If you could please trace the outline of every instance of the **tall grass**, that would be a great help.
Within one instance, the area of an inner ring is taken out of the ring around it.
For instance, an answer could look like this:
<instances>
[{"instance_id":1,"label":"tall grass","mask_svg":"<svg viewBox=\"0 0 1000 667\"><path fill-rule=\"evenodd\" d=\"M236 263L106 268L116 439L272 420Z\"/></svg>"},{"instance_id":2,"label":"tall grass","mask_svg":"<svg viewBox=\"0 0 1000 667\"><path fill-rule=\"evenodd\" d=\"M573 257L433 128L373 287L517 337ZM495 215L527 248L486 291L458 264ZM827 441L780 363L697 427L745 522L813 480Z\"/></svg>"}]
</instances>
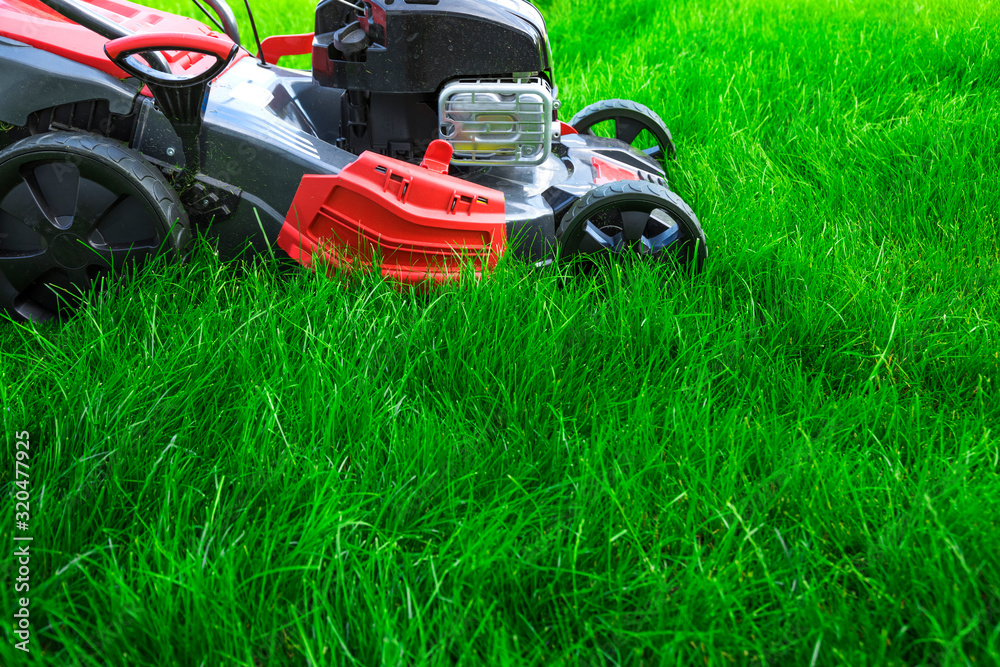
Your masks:
<instances>
[{"instance_id":1,"label":"tall grass","mask_svg":"<svg viewBox=\"0 0 1000 667\"><path fill-rule=\"evenodd\" d=\"M32 432L32 655L16 652L8 629L0 649L2 664L676 664L1000 665L1000 224L1000 51L1000 4L935 1L918 4L757 0L595 3L544 2L566 116L597 98L628 97L657 109L673 130L680 158L670 166L671 185L699 213L711 246L704 273L691 279L642 263L607 270L592 280L568 279L564 268L537 272L508 259L488 278L424 294L397 291L371 276L328 279L269 259L247 266L220 263L205 244L186 265L160 264L61 327L5 323L0 331L4 433ZM259 25L266 34L310 30L310 5L257 3ZM11 500L0 511L0 537L9 544L14 508ZM0 606L13 613L15 594L5 575ZM0 476L11 489L12 463Z\"/></svg>"}]
</instances>

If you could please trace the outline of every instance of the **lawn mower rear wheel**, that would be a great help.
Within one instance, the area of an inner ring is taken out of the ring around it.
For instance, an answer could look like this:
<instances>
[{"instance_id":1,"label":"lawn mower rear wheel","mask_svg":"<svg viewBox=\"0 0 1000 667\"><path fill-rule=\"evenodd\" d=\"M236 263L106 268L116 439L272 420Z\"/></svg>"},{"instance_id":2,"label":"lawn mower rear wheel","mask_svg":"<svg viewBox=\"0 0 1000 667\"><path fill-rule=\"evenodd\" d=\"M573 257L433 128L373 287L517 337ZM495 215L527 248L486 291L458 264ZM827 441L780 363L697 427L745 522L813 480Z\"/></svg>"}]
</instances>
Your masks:
<instances>
[{"instance_id":1,"label":"lawn mower rear wheel","mask_svg":"<svg viewBox=\"0 0 1000 667\"><path fill-rule=\"evenodd\" d=\"M126 268L138 268L156 254L169 253L180 257L191 241L188 219L176 194L162 174L138 153L113 140L84 133L56 132L28 137L0 152L0 307L15 318L39 321L69 317L80 305L81 298L104 279L121 279Z\"/></svg>"}]
</instances>

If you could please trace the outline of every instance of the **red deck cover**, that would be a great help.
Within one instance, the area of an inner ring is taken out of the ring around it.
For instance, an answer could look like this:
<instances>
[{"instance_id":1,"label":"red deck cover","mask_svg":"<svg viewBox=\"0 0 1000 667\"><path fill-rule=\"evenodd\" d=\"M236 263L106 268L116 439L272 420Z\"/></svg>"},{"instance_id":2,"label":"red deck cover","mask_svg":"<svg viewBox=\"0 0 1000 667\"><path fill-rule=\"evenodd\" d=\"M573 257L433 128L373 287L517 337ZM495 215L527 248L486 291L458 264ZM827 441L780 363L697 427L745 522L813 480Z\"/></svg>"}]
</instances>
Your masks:
<instances>
[{"instance_id":1,"label":"red deck cover","mask_svg":"<svg viewBox=\"0 0 1000 667\"><path fill-rule=\"evenodd\" d=\"M416 285L428 280L441 283L458 279L463 263L471 262L478 277L485 268L494 266L507 245L504 193L419 166L366 151L337 175L308 175L303 177L276 243L292 257L308 268L317 252L331 268L367 268L380 257L382 275L388 279Z\"/></svg>"},{"instance_id":2,"label":"red deck cover","mask_svg":"<svg viewBox=\"0 0 1000 667\"><path fill-rule=\"evenodd\" d=\"M117 78L125 79L128 75L108 59L103 48L108 39L68 20L37 0L0 0L0 35L22 42L98 69ZM134 32L191 33L210 36L232 43L228 36L219 34L196 20L159 11L123 0L77 0L92 10ZM202 54L179 51L167 51L162 53L175 74L195 74L201 68L207 68L214 60Z\"/></svg>"}]
</instances>

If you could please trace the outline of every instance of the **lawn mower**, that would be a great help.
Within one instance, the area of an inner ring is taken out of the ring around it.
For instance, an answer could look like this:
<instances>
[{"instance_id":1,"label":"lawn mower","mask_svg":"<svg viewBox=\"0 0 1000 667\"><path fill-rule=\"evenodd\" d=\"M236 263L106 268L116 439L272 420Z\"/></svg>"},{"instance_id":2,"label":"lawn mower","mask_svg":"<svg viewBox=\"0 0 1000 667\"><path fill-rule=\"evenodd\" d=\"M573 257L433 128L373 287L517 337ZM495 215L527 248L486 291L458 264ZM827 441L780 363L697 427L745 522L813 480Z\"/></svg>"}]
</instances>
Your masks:
<instances>
[{"instance_id":1,"label":"lawn mower","mask_svg":"<svg viewBox=\"0 0 1000 667\"><path fill-rule=\"evenodd\" d=\"M692 210L668 188L664 162L675 150L670 133L656 112L631 101L607 100L587 106L566 123L558 120L559 103L545 23L537 8L522 0L321 0L316 7L314 33L255 38L253 52L243 46L233 12L224 0L195 0L213 25L120 0L0 0L0 306L14 318L45 320L71 314L88 290L126 276L158 253L182 257L196 234L208 237L224 258L267 251L312 266L317 259L330 270L372 267L404 286L454 280L469 267L478 275L494 266L504 252L541 266L557 258L637 254L699 270L706 255L704 234ZM311 72L278 66L279 58L311 55Z\"/></svg>"}]
</instances>

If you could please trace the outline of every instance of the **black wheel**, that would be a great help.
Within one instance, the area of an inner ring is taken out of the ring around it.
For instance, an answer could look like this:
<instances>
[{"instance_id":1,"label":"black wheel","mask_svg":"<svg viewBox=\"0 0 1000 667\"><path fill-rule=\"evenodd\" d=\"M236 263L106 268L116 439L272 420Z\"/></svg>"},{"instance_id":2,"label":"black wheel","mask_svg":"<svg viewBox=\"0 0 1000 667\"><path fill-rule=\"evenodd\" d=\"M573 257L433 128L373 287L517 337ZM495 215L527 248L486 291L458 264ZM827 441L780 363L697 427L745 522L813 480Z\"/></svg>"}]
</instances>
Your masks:
<instances>
[{"instance_id":1,"label":"black wheel","mask_svg":"<svg viewBox=\"0 0 1000 667\"><path fill-rule=\"evenodd\" d=\"M617 99L611 99L590 104L574 115L569 122L579 133L618 139L644 152L651 157L660 161L674 157L676 152L671 133L662 120L655 112L643 105L632 101Z\"/></svg>"},{"instance_id":2,"label":"black wheel","mask_svg":"<svg viewBox=\"0 0 1000 667\"><path fill-rule=\"evenodd\" d=\"M80 297L105 278L120 277L126 267L139 267L154 255L164 252L180 255L191 241L188 220L177 195L160 172L144 161L138 153L110 139L87 134L60 132L33 136L17 142L0 153L0 306L14 317L39 321L66 317L79 307Z\"/></svg>"},{"instance_id":3,"label":"black wheel","mask_svg":"<svg viewBox=\"0 0 1000 667\"><path fill-rule=\"evenodd\" d=\"M577 255L586 255L593 258L621 256L629 253L662 261L676 260L682 265L699 272L707 254L705 235L694 213L680 197L662 186L642 181L618 181L598 186L573 204L562 219L556 233L560 246L560 255L565 258Z\"/></svg>"}]
</instances>

